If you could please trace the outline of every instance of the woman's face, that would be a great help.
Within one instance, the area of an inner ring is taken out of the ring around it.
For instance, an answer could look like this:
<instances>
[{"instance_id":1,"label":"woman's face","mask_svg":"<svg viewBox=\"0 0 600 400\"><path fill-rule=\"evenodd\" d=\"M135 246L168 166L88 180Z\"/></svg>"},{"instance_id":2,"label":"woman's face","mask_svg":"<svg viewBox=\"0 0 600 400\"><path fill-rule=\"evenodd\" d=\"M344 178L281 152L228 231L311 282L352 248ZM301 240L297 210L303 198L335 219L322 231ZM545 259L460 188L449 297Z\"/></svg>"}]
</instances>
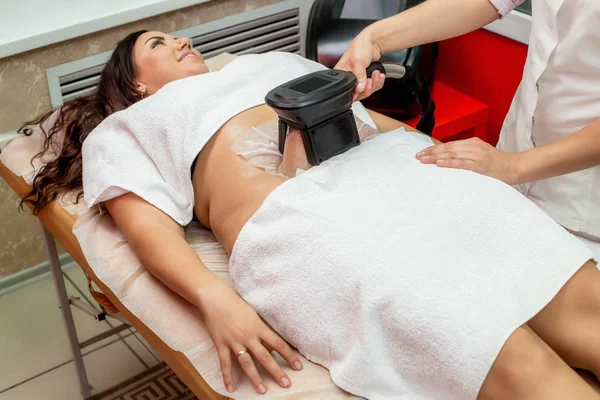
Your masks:
<instances>
[{"instance_id":1,"label":"woman's face","mask_svg":"<svg viewBox=\"0 0 600 400\"><path fill-rule=\"evenodd\" d=\"M176 38L161 32L146 32L139 36L134 46L134 60L137 72L136 81L139 90L145 96L153 94L166 84L176 80L208 72L208 69L200 52L192 48L189 38Z\"/></svg>"}]
</instances>

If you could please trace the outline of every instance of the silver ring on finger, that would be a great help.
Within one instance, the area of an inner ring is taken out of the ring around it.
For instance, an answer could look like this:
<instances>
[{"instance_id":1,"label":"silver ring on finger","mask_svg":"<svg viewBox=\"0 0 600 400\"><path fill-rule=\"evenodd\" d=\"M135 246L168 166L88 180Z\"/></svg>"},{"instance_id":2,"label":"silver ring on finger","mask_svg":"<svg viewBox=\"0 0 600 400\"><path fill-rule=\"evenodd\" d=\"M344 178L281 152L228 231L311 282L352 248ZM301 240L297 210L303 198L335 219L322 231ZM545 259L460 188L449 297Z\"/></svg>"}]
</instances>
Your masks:
<instances>
[{"instance_id":1,"label":"silver ring on finger","mask_svg":"<svg viewBox=\"0 0 600 400\"><path fill-rule=\"evenodd\" d=\"M236 353L236 356L239 360L239 356L240 357L245 354L247 354L247 350L243 349L245 350L241 350Z\"/></svg>"}]
</instances>

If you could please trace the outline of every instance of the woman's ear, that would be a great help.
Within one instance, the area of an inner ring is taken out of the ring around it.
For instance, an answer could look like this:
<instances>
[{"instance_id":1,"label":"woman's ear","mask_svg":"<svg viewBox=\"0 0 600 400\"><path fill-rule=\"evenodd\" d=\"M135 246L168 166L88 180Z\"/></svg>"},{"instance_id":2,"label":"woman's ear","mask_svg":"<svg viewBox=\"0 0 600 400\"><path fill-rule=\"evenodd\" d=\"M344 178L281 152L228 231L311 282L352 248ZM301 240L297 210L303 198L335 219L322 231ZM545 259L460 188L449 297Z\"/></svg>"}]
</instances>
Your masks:
<instances>
[{"instance_id":1,"label":"woman's ear","mask_svg":"<svg viewBox=\"0 0 600 400\"><path fill-rule=\"evenodd\" d=\"M142 98L146 96L147 92L147 87L143 83L137 82L137 90L140 95Z\"/></svg>"}]
</instances>

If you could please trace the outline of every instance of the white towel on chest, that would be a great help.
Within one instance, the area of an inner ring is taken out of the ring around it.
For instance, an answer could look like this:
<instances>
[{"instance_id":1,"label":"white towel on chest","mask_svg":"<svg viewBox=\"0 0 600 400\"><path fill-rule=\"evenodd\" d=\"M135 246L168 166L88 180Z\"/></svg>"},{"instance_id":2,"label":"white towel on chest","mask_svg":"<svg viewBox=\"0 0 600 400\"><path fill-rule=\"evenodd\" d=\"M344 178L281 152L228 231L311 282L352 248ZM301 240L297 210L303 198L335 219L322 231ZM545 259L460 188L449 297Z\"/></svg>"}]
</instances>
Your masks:
<instances>
[{"instance_id":1,"label":"white towel on chest","mask_svg":"<svg viewBox=\"0 0 600 400\"><path fill-rule=\"evenodd\" d=\"M592 255L588 249L517 191L502 182L471 172L421 164L413 155L431 142L420 136L400 130L379 136L280 185L239 233L230 261L230 273L239 294L276 330L309 359L328 367L335 383L351 393L373 399L434 400L475 399L483 381L500 350L511 333L541 310L568 280Z\"/></svg>"},{"instance_id":2,"label":"white towel on chest","mask_svg":"<svg viewBox=\"0 0 600 400\"><path fill-rule=\"evenodd\" d=\"M268 91L279 85L308 73L324 69L322 65L293 54L276 52L258 55L248 55L239 57L218 71L192 77L169 83L152 96L106 119L90 134L83 144L83 175L84 199L89 207L128 192L134 192L169 215L182 226L188 224L193 216L194 197L190 169L193 161L203 147L217 130L228 120L243 111L264 103L264 98ZM359 114L366 114L362 105L356 104L355 109L360 108ZM368 116L362 120L370 121Z\"/></svg>"}]
</instances>

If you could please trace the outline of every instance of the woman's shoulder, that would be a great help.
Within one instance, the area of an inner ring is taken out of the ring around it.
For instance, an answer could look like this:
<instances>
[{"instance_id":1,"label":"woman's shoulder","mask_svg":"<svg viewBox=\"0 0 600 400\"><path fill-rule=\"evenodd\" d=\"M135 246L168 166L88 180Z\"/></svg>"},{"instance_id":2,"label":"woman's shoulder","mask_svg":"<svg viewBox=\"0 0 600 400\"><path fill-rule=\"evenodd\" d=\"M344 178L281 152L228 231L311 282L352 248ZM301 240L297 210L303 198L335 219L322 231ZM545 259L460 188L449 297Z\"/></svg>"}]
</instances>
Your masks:
<instances>
[{"instance_id":1,"label":"woman's shoulder","mask_svg":"<svg viewBox=\"0 0 600 400\"><path fill-rule=\"evenodd\" d=\"M124 121L121 117L123 112L128 110L123 110L112 114L106 118L92 130L82 143L82 155L85 161L91 154L108 152L109 153L117 152L124 147L124 143L132 140L128 132L119 121Z\"/></svg>"}]
</instances>

